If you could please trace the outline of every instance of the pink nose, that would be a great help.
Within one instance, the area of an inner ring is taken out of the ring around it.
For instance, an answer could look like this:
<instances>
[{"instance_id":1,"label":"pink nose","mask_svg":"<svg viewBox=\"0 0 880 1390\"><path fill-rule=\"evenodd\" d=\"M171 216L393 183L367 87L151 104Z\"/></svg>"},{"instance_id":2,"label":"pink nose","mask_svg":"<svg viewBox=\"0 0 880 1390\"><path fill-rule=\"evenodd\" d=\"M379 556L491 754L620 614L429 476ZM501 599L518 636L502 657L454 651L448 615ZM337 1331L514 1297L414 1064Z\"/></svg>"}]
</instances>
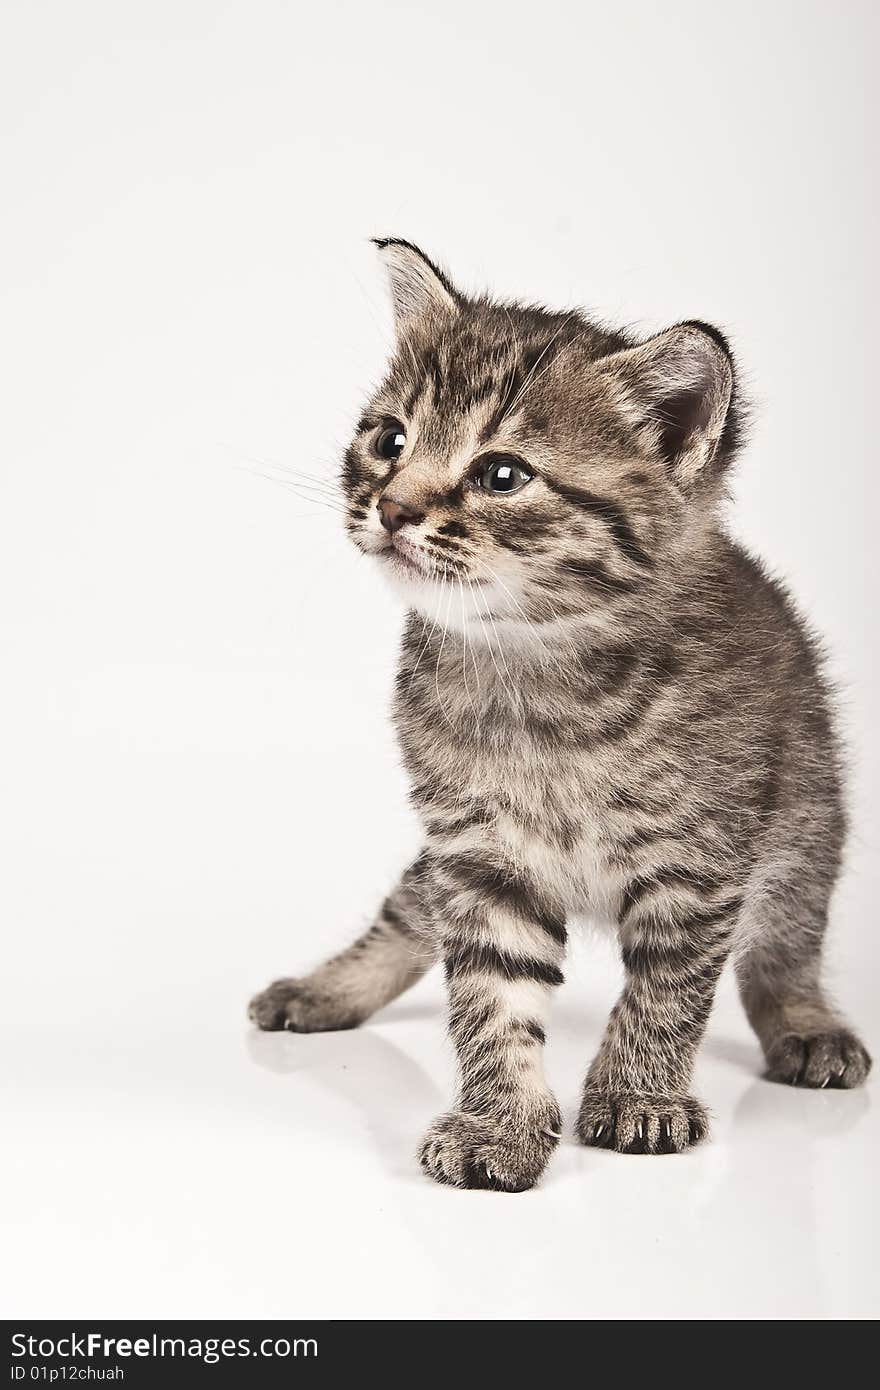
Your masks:
<instances>
[{"instance_id":1,"label":"pink nose","mask_svg":"<svg viewBox=\"0 0 880 1390\"><path fill-rule=\"evenodd\" d=\"M408 523L416 523L424 519L424 513L397 502L388 497L384 496L379 499L377 504L382 526L392 534Z\"/></svg>"}]
</instances>

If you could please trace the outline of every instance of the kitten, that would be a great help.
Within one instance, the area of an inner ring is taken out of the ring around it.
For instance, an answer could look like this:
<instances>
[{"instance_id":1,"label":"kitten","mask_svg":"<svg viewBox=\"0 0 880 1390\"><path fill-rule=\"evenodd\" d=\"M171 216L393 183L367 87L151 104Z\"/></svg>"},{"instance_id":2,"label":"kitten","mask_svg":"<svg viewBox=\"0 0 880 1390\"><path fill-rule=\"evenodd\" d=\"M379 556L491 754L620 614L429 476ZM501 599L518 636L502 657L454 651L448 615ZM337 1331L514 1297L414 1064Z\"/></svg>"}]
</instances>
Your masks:
<instances>
[{"instance_id":1,"label":"kitten","mask_svg":"<svg viewBox=\"0 0 880 1390\"><path fill-rule=\"evenodd\" d=\"M388 377L359 424L341 473L351 537L393 580L409 608L399 665L395 717L425 845L360 941L303 979L279 980L252 1001L251 1016L260 1028L311 1031L355 1026L416 981L439 955L445 968L461 1084L455 1110L435 1121L420 1149L426 1173L451 1185L521 1191L535 1184L560 1137L560 1112L542 1071L545 1020L552 991L561 982L567 919L580 913L609 919L618 932L627 979L585 1083L576 1132L583 1143L631 1153L683 1152L707 1133L706 1111L689 1090L692 1068L724 963L734 960L741 996L775 1081L810 1087L854 1087L866 1078L871 1059L822 988L821 955L829 898L838 874L845 831L840 760L819 653L783 588L723 532L718 513L742 421L731 353L721 333L699 322L682 323L642 343L570 314L464 297L414 245L379 241L390 276L398 346Z\"/></svg>"}]
</instances>

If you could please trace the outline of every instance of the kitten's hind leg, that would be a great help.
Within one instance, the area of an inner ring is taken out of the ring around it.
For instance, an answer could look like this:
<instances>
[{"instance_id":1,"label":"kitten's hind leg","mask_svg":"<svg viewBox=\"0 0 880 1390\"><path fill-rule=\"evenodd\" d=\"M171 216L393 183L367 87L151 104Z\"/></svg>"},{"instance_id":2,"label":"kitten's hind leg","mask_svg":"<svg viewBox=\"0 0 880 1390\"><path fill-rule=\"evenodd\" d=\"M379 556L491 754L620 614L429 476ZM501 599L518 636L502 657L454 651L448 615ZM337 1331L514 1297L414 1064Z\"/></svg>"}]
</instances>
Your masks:
<instances>
[{"instance_id":1,"label":"kitten's hind leg","mask_svg":"<svg viewBox=\"0 0 880 1390\"><path fill-rule=\"evenodd\" d=\"M313 1032L353 1028L418 981L435 959L427 917L420 893L421 860L416 860L384 903L372 926L353 944L305 977L280 979L250 1000L249 1017L260 1029L274 1031Z\"/></svg>"},{"instance_id":2,"label":"kitten's hind leg","mask_svg":"<svg viewBox=\"0 0 880 1390\"><path fill-rule=\"evenodd\" d=\"M740 994L748 1017L762 1045L766 1057L768 1078L786 1084L816 1088L851 1088L862 1084L870 1069L872 1059L827 996L821 980L821 958L831 886L818 864L804 865L800 873L762 897L755 939L736 965Z\"/></svg>"}]
</instances>

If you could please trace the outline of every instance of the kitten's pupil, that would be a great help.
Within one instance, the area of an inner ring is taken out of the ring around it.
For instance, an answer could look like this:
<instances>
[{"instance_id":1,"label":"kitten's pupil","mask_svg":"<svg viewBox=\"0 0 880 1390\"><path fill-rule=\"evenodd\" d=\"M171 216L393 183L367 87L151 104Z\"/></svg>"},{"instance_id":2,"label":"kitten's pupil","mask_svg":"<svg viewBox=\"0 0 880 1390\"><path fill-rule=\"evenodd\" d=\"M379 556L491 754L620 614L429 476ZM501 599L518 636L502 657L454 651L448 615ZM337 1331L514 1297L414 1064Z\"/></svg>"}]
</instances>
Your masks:
<instances>
[{"instance_id":1,"label":"kitten's pupil","mask_svg":"<svg viewBox=\"0 0 880 1390\"><path fill-rule=\"evenodd\" d=\"M497 493L509 493L517 490L531 480L532 475L526 467L513 458L502 458L494 460L488 464L479 478L480 486L487 490Z\"/></svg>"},{"instance_id":2,"label":"kitten's pupil","mask_svg":"<svg viewBox=\"0 0 880 1390\"><path fill-rule=\"evenodd\" d=\"M406 436L402 426L396 423L382 430L376 442L376 453L381 457L389 461L395 461L399 459L404 449L406 441Z\"/></svg>"}]
</instances>

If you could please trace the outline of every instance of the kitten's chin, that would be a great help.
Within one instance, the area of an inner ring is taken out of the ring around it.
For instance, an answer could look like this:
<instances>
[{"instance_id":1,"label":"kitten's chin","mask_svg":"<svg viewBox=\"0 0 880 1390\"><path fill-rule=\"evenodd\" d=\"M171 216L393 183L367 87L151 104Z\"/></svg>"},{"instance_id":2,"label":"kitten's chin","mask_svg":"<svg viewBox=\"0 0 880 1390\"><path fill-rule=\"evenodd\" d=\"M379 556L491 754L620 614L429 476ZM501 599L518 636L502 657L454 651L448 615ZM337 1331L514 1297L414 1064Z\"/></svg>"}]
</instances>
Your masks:
<instances>
[{"instance_id":1,"label":"kitten's chin","mask_svg":"<svg viewBox=\"0 0 880 1390\"><path fill-rule=\"evenodd\" d=\"M402 602L439 630L446 629L466 634L471 641L490 640L498 631L493 625L504 619L515 621L518 615L512 595L494 582L478 582L464 578L436 579L420 574L411 562L388 560L382 558L381 569L392 589Z\"/></svg>"}]
</instances>

